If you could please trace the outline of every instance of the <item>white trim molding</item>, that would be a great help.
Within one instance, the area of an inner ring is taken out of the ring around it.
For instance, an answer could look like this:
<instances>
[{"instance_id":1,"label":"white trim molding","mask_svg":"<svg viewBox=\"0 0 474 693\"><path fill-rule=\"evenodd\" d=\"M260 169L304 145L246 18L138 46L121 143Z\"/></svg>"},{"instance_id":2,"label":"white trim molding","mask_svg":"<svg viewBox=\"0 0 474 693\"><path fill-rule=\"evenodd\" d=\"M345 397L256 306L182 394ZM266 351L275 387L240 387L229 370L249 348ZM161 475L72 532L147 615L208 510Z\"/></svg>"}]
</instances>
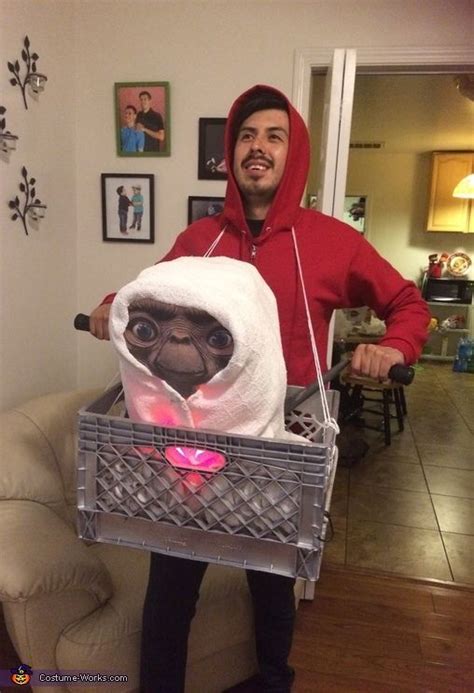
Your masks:
<instances>
[{"instance_id":1,"label":"white trim molding","mask_svg":"<svg viewBox=\"0 0 474 693\"><path fill-rule=\"evenodd\" d=\"M416 73L429 72L469 72L474 70L474 50L469 47L462 48L444 47L430 47L355 47L357 58L357 69L364 68L365 73L369 67L374 72L386 71L391 73L412 71ZM304 48L295 50L294 60L292 103L308 123L309 113L311 78L312 71L324 68L331 64L334 48Z\"/></svg>"}]
</instances>

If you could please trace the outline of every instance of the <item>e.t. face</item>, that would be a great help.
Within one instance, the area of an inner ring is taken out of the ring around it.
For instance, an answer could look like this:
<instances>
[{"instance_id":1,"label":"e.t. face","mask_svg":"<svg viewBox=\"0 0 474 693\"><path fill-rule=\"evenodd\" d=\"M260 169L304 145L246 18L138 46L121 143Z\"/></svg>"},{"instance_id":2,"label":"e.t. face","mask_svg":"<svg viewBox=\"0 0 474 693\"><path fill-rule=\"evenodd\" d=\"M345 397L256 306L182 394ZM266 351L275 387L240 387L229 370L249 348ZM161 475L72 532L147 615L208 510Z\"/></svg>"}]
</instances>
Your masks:
<instances>
[{"instance_id":1,"label":"e.t. face","mask_svg":"<svg viewBox=\"0 0 474 693\"><path fill-rule=\"evenodd\" d=\"M129 351L135 358L147 367L152 374L165 381L185 398L194 393L199 385L208 382L214 375L227 366L234 351L234 343L231 333L213 317L203 310L170 304L152 299L143 299L132 303L129 307L129 320L124 336Z\"/></svg>"}]
</instances>

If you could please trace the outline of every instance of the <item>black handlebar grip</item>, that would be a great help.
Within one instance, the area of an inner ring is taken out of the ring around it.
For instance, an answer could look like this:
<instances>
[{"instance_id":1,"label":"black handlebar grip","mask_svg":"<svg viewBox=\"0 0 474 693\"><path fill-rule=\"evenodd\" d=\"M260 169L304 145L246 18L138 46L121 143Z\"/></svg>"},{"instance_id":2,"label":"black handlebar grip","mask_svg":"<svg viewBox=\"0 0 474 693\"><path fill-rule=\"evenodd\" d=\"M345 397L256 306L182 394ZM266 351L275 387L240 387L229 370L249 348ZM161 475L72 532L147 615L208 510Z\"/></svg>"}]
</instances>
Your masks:
<instances>
[{"instance_id":1,"label":"black handlebar grip","mask_svg":"<svg viewBox=\"0 0 474 693\"><path fill-rule=\"evenodd\" d=\"M75 316L74 322L74 328L77 330L86 331L90 331L90 316L80 313Z\"/></svg>"},{"instance_id":2,"label":"black handlebar grip","mask_svg":"<svg viewBox=\"0 0 474 693\"><path fill-rule=\"evenodd\" d=\"M415 372L413 367L400 364L394 364L390 369L388 373L388 377L393 381L399 383L403 385L410 385L414 378Z\"/></svg>"}]
</instances>

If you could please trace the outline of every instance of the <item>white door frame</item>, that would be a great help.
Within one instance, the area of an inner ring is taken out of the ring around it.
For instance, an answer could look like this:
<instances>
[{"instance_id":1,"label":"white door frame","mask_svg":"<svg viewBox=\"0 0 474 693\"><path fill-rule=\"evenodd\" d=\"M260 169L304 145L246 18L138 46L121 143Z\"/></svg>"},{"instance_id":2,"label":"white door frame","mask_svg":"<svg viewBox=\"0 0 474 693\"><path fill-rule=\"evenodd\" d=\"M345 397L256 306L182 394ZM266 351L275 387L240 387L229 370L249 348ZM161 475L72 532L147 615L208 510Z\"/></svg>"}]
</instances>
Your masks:
<instances>
[{"instance_id":1,"label":"white door frame","mask_svg":"<svg viewBox=\"0 0 474 693\"><path fill-rule=\"evenodd\" d=\"M474 70L474 50L467 48L463 49L432 47L418 47L414 48L406 47L360 47L355 49L357 68L364 67L374 68L373 71L388 72L393 74L410 72L417 73L429 72L437 73L465 72ZM335 48L307 48L295 51L293 77L292 102L308 126L310 119L310 102L311 76L314 69L326 69L332 62ZM310 600L314 599L315 582L305 581L303 599ZM328 363L330 363L330 351L328 342ZM330 334L333 329L330 325Z\"/></svg>"},{"instance_id":2,"label":"white door frame","mask_svg":"<svg viewBox=\"0 0 474 693\"><path fill-rule=\"evenodd\" d=\"M465 72L474 70L474 50L468 47L463 48L443 47L355 47L357 55L357 67L372 67L381 71L388 71L393 74L400 72L406 73L409 71L414 73L433 72L445 73L450 72ZM310 105L311 73L315 69L324 68L331 64L334 48L304 48L295 50L293 76L292 102L308 125L309 121Z\"/></svg>"}]
</instances>

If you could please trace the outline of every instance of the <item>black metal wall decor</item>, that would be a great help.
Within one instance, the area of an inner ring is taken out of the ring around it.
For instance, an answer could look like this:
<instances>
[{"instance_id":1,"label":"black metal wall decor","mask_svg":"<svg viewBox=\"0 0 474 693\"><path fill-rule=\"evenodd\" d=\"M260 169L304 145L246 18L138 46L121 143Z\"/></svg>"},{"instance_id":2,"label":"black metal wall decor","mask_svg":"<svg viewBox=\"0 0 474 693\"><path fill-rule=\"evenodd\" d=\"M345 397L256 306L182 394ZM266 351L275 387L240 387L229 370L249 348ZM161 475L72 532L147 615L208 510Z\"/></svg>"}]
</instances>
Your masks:
<instances>
[{"instance_id":1,"label":"black metal wall decor","mask_svg":"<svg viewBox=\"0 0 474 693\"><path fill-rule=\"evenodd\" d=\"M29 235L27 224L28 218L32 221L37 221L45 216L46 205L42 203L40 199L36 198L36 191L35 187L36 181L34 177L28 178L27 168L23 166L21 173L24 180L18 185L25 198L22 204L18 196L8 202L8 206L13 212L11 219L14 221L20 218L23 224L26 235Z\"/></svg>"},{"instance_id":2,"label":"black metal wall decor","mask_svg":"<svg viewBox=\"0 0 474 693\"><path fill-rule=\"evenodd\" d=\"M6 119L4 116L7 110L4 106L0 106L0 148L3 152L7 153L12 150L16 149L16 145L18 137L6 129Z\"/></svg>"},{"instance_id":3,"label":"black metal wall decor","mask_svg":"<svg viewBox=\"0 0 474 693\"><path fill-rule=\"evenodd\" d=\"M19 60L7 63L9 71L14 75L10 80L11 86L19 86L22 93L25 109L28 109L26 97L26 88L28 84L35 94L38 94L44 90L45 83L47 79L46 75L37 72L37 68L36 63L40 56L36 52L30 53L30 42L27 35L24 40L24 46L21 52L21 56L26 68L26 76L22 79L20 73L21 68Z\"/></svg>"}]
</instances>

